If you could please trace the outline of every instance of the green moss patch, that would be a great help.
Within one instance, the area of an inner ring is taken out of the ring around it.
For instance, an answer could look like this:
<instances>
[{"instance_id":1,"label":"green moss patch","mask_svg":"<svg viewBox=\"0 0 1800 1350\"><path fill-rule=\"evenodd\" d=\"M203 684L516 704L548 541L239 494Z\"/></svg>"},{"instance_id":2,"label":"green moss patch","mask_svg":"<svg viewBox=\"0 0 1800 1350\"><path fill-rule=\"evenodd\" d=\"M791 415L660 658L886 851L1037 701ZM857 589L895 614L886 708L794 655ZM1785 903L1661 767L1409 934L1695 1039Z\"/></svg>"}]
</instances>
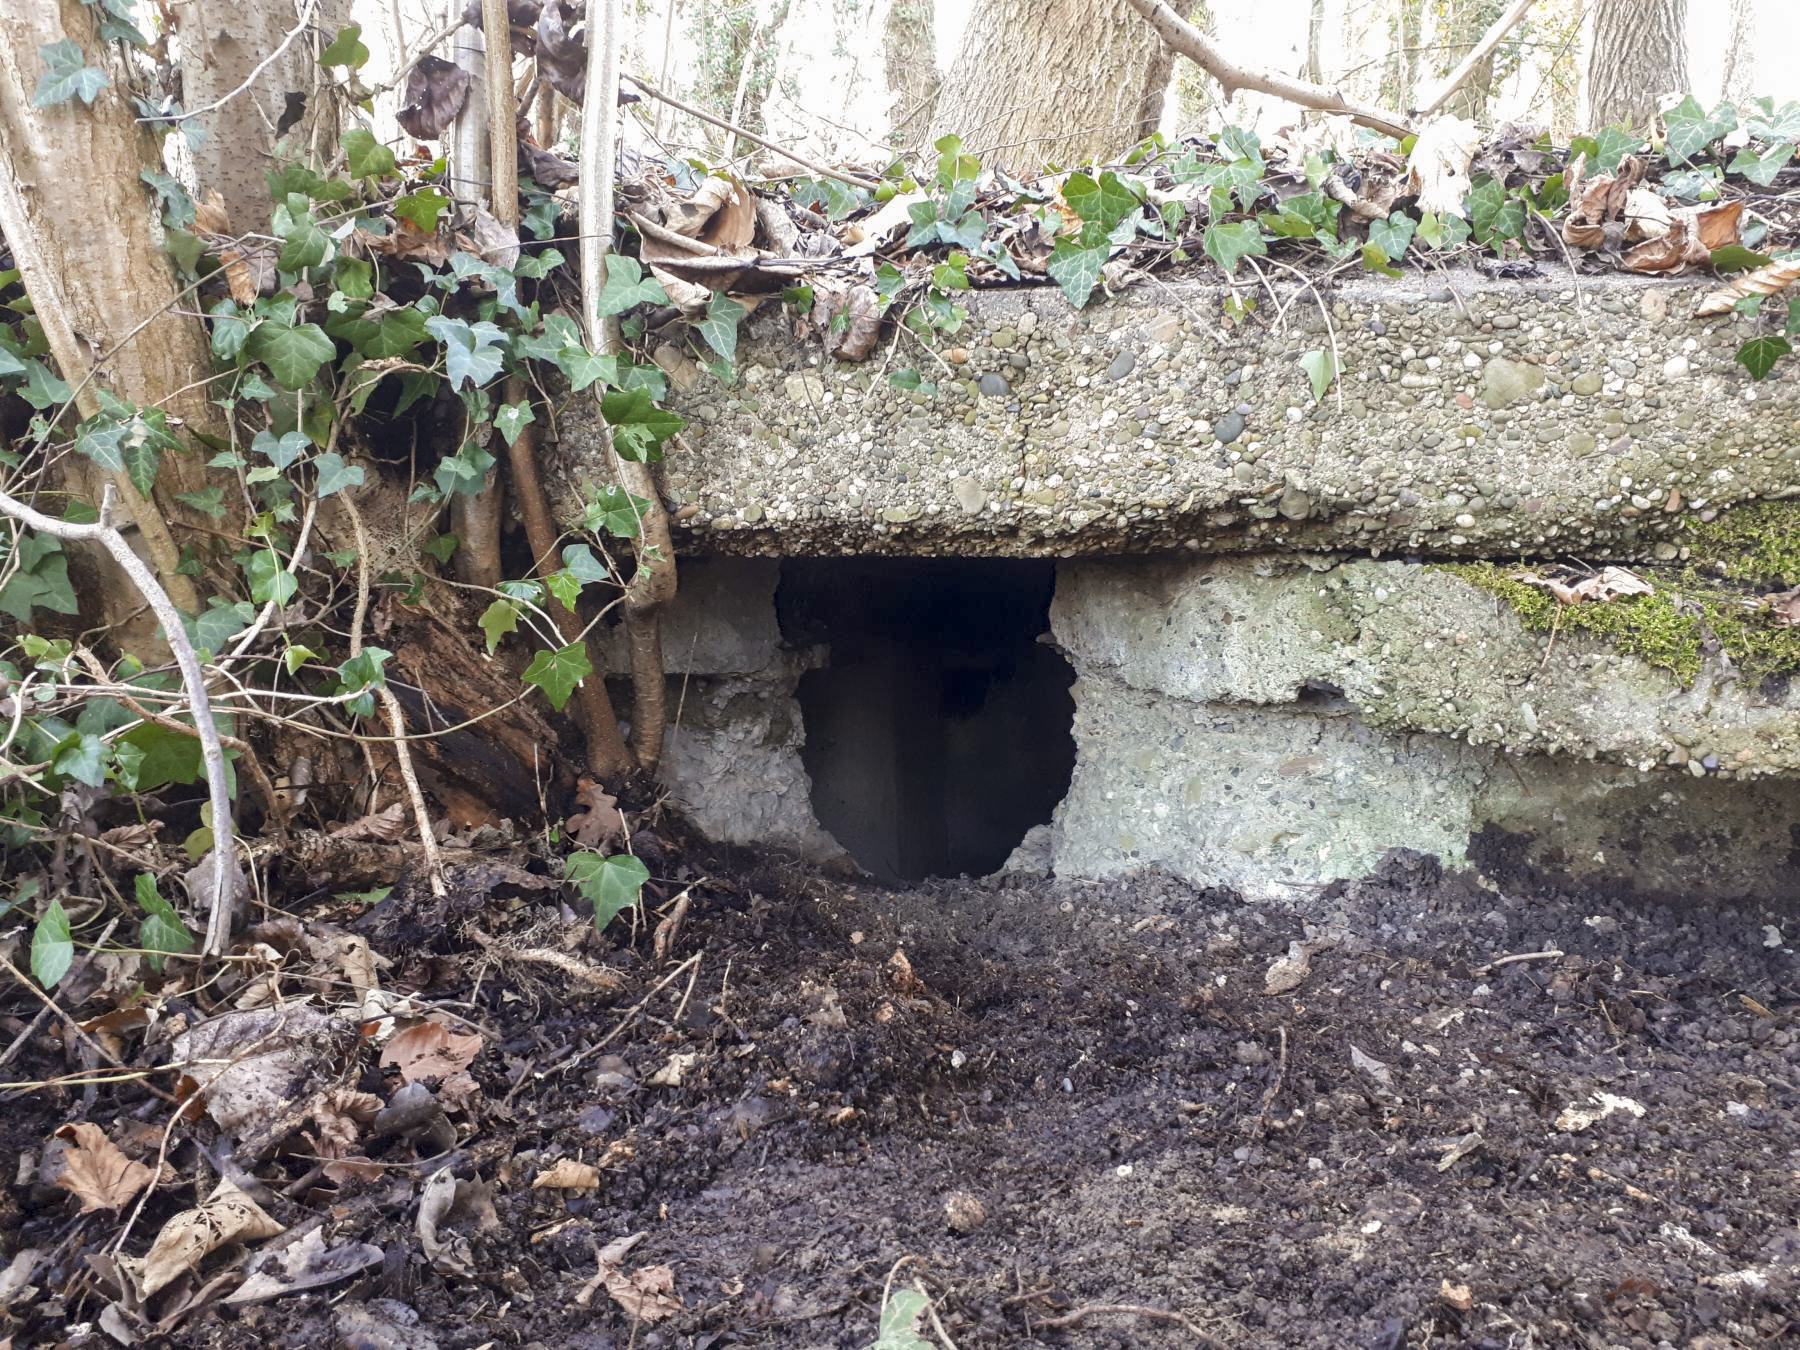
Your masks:
<instances>
[{"instance_id":1,"label":"green moss patch","mask_svg":"<svg viewBox=\"0 0 1800 1350\"><path fill-rule=\"evenodd\" d=\"M1765 611L1746 605L1753 593L1726 580L1707 578L1693 564L1677 569L1638 569L1657 589L1654 595L1564 606L1546 590L1512 579L1522 567L1486 563L1448 564L1442 568L1507 602L1528 630L1588 635L1673 673L1686 685L1699 675L1704 655L1711 646L1723 652L1751 684L1800 670L1800 629L1776 627ZM1724 576L1755 576L1759 585L1768 579L1793 575L1782 568L1800 569L1800 543L1791 535L1783 542L1764 539L1767 552L1738 554L1735 562L1725 562Z\"/></svg>"},{"instance_id":2,"label":"green moss patch","mask_svg":"<svg viewBox=\"0 0 1800 1350\"><path fill-rule=\"evenodd\" d=\"M1800 585L1800 503L1770 502L1745 506L1726 513L1708 524L1691 520L1680 537L1692 552L1695 564L1730 579L1778 589Z\"/></svg>"}]
</instances>

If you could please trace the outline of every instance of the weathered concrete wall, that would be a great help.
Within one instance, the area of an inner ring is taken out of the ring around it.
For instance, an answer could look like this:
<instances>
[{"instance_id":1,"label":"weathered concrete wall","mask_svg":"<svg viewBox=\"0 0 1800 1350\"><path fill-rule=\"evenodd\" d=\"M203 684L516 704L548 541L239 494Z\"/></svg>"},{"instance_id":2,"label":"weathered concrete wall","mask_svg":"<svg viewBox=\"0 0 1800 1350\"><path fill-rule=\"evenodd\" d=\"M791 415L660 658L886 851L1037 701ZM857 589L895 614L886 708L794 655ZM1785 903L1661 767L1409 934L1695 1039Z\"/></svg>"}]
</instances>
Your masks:
<instances>
[{"instance_id":1,"label":"weathered concrete wall","mask_svg":"<svg viewBox=\"0 0 1800 1350\"><path fill-rule=\"evenodd\" d=\"M1088 877L1149 865L1256 890L1363 874L1389 847L1405 846L1515 876L1539 873L1681 899L1732 894L1800 900L1800 791L1777 775L1800 767L1800 691L1746 687L1720 678L1686 689L1671 675L1585 638L1562 636L1557 654L1486 593L1442 571L1398 562L1258 560L1063 563L1053 613L1055 638L1076 667L1078 769L1053 831L1052 859L1057 872Z\"/></svg>"},{"instance_id":2,"label":"weathered concrete wall","mask_svg":"<svg viewBox=\"0 0 1800 1350\"><path fill-rule=\"evenodd\" d=\"M909 337L862 365L832 363L774 312L753 318L741 344L735 385L724 387L671 347L659 353L694 429L664 471L670 498L689 508L689 549L772 555L862 553L1064 554L1136 552L1175 547L1216 551L1328 550L1498 557L1573 551L1616 558L1678 556L1681 522L1745 502L1800 493L1800 379L1795 366L1757 386L1733 360L1745 321L1690 318L1703 284L1610 277L1491 281L1460 271L1445 278L1355 279L1328 290L1323 307L1309 290L1241 288L1261 309L1235 329L1221 321L1222 289L1188 282L1138 284L1114 300L1075 313L1054 288L986 291L969 295L970 323L930 356ZM1299 356L1336 350L1342 382L1316 403ZM886 376L907 366L940 385L935 398L890 387ZM594 476L589 432L565 429L578 471Z\"/></svg>"},{"instance_id":3,"label":"weathered concrete wall","mask_svg":"<svg viewBox=\"0 0 1800 1350\"><path fill-rule=\"evenodd\" d=\"M1503 601L1426 562L1451 559L1679 562L1714 558L1733 507L1800 497L1800 362L1758 385L1733 361L1748 321L1689 318L1706 283L1607 278L1493 281L1458 273L1396 282L1359 278L1328 291L1239 289L1261 305L1248 324L1224 325L1218 287L1151 281L1078 314L1050 287L974 294L968 328L927 354L908 336L861 366L831 363L775 314L758 315L742 338L736 382L721 386L673 347L657 353L693 430L663 472L686 537L684 595L666 643L671 669L693 674L667 760L677 796L719 838L777 842L822 856L838 851L811 811L795 690L800 673L829 653L785 650L773 611L776 565L721 556L893 554L1060 557L1053 638L1076 668L1076 774L1051 829L1023 851L1085 877L1151 864L1260 891L1361 873L1395 845L1503 871L1616 884L1663 896L1800 899L1800 691L1790 678L1756 682L1709 652L1691 682L1578 632L1528 632ZM1343 378L1315 401L1300 356L1335 350ZM591 428L563 427L571 478L595 477ZM910 365L940 386L935 397L892 388L886 375Z\"/></svg>"}]
</instances>

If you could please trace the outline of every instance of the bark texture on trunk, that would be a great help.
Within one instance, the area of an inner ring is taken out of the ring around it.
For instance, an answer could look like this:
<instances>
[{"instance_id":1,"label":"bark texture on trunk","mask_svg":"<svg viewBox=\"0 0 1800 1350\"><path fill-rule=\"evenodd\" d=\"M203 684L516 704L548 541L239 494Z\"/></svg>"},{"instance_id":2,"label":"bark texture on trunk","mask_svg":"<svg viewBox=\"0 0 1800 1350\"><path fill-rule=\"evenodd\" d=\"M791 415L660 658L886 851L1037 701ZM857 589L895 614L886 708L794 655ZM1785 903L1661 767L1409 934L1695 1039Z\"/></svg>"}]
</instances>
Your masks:
<instances>
[{"instance_id":1,"label":"bark texture on trunk","mask_svg":"<svg viewBox=\"0 0 1800 1350\"><path fill-rule=\"evenodd\" d=\"M972 154L1028 172L1047 162L1069 165L1119 154L1156 128L1153 120L1146 129L1146 110L1160 112L1172 61L1152 27L1123 0L974 0L959 52L938 96L932 138L955 133Z\"/></svg>"},{"instance_id":2,"label":"bark texture on trunk","mask_svg":"<svg viewBox=\"0 0 1800 1350\"><path fill-rule=\"evenodd\" d=\"M337 123L325 99L314 99L315 83L325 74L317 64L313 33L301 33L249 86L218 109L194 120L207 134L191 154L201 195L216 189L222 198L233 232L266 231L273 206L264 176L274 166L277 143L285 140L288 157L310 161L315 154L329 155L337 149ZM282 41L297 22L296 6L273 0L175 0L183 108L203 108L237 89ZM328 41L350 17L351 0L319 0L311 25Z\"/></svg>"},{"instance_id":3,"label":"bark texture on trunk","mask_svg":"<svg viewBox=\"0 0 1800 1350\"><path fill-rule=\"evenodd\" d=\"M1593 0L1591 33L1586 70L1586 126L1596 129L1617 123L1640 128L1655 117L1665 94L1687 90L1689 83L1686 47L1687 0Z\"/></svg>"},{"instance_id":4,"label":"bark texture on trunk","mask_svg":"<svg viewBox=\"0 0 1800 1350\"><path fill-rule=\"evenodd\" d=\"M141 169L162 167L152 135L136 124L118 55L96 39L88 10L79 0L49 0L20 8L0 30L0 145L10 178L0 195L0 226L12 244L27 289L64 376L74 386L104 357L97 381L125 400L160 407L190 431L225 434L220 411L207 401L205 380L213 370L206 334L198 320L177 314L179 291L151 196L138 176ZM110 79L91 107L74 100L44 110L32 106L43 64L38 49L68 35ZM160 577L180 606L197 607L190 578L172 574L171 541L164 516L119 475L121 493ZM165 456L157 496L199 487L202 460L189 456ZM90 389L83 400L85 414L97 410Z\"/></svg>"},{"instance_id":5,"label":"bark texture on trunk","mask_svg":"<svg viewBox=\"0 0 1800 1350\"><path fill-rule=\"evenodd\" d=\"M887 117L889 137L898 146L917 139L916 132L931 125L939 83L935 41L935 0L890 0L883 20L882 53L885 85L890 100Z\"/></svg>"},{"instance_id":6,"label":"bark texture on trunk","mask_svg":"<svg viewBox=\"0 0 1800 1350\"><path fill-rule=\"evenodd\" d=\"M1757 94L1757 77L1756 16L1754 0L1730 0L1730 27L1721 86L1721 97L1742 109Z\"/></svg>"}]
</instances>

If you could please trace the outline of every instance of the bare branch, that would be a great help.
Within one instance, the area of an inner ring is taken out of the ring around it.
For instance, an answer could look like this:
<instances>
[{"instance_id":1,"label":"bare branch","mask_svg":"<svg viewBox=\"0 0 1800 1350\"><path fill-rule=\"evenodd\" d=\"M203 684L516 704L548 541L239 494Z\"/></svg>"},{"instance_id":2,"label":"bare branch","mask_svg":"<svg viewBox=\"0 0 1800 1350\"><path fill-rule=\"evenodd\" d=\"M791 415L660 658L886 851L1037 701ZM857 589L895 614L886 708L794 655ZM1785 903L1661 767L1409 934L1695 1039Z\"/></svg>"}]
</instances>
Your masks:
<instances>
[{"instance_id":1,"label":"bare branch","mask_svg":"<svg viewBox=\"0 0 1800 1350\"><path fill-rule=\"evenodd\" d=\"M182 617L153 571L141 560L111 520L115 497L110 485L103 496L98 522L78 524L49 517L0 490L0 511L39 532L66 541L88 541L100 544L121 568L156 615L179 668L201 748L212 816L213 885L203 952L222 956L228 942L242 879L235 860L234 829L223 748L214 718L202 666L182 624Z\"/></svg>"},{"instance_id":2,"label":"bare branch","mask_svg":"<svg viewBox=\"0 0 1800 1350\"><path fill-rule=\"evenodd\" d=\"M1421 108L1418 115L1421 120L1429 118L1440 110L1486 58L1490 56L1509 32L1519 23L1536 0L1516 0L1515 4L1494 23Z\"/></svg>"},{"instance_id":3,"label":"bare branch","mask_svg":"<svg viewBox=\"0 0 1800 1350\"><path fill-rule=\"evenodd\" d=\"M1195 62L1218 82L1228 98L1240 89L1267 94L1299 106L1349 117L1352 121L1401 139L1415 131L1406 117L1353 103L1337 90L1295 79L1275 72L1252 70L1236 65L1204 33L1178 16L1163 0L1127 0L1131 7L1147 20L1172 49Z\"/></svg>"},{"instance_id":4,"label":"bare branch","mask_svg":"<svg viewBox=\"0 0 1800 1350\"><path fill-rule=\"evenodd\" d=\"M881 185L877 182L830 169L806 159L793 150L768 140L742 127L675 98L636 75L624 72L624 77L651 97L715 127L729 132L786 158L818 175L855 187L873 190Z\"/></svg>"}]
</instances>

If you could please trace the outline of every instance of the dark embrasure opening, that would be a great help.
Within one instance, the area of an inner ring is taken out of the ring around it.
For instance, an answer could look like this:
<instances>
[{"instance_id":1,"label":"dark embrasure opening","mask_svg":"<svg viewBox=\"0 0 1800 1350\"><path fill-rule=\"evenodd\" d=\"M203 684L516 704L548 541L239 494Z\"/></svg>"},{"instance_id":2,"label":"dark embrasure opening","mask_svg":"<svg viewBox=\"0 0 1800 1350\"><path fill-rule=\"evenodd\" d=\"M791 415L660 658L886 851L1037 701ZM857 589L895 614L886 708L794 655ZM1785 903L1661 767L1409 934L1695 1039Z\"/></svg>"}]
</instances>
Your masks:
<instances>
[{"instance_id":1,"label":"dark embrasure opening","mask_svg":"<svg viewBox=\"0 0 1800 1350\"><path fill-rule=\"evenodd\" d=\"M786 560L777 602L784 638L793 645L827 645L829 662L803 676L798 693L806 730L802 757L813 784L812 802L818 819L868 872L892 881L995 872L1033 826L1046 823L1068 789L1074 764L1072 670L1060 654L1037 639L1047 631L1055 564L1036 560L868 558Z\"/></svg>"}]
</instances>

